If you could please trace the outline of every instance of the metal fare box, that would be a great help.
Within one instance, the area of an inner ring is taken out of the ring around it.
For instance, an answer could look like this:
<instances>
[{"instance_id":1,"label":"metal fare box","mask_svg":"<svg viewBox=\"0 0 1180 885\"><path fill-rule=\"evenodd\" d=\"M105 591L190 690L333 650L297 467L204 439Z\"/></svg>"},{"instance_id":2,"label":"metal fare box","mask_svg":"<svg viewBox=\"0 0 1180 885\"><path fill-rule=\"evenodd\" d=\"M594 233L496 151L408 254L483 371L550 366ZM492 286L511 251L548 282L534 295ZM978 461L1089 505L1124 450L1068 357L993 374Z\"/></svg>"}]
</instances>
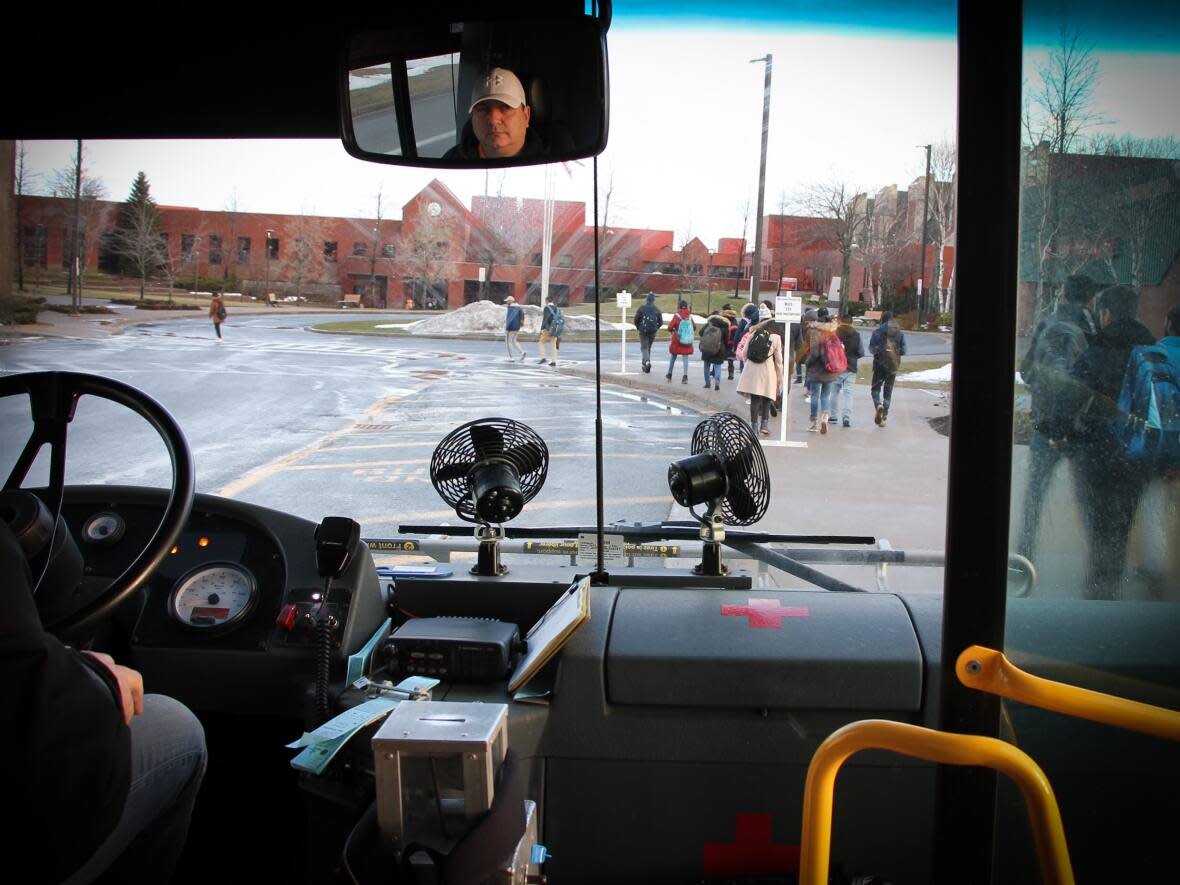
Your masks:
<instances>
[{"instance_id":1,"label":"metal fare box","mask_svg":"<svg viewBox=\"0 0 1180 885\"><path fill-rule=\"evenodd\" d=\"M451 828L465 828L490 809L494 796L494 783L507 751L507 705L491 703L421 702L401 704L393 710L372 738L379 826L383 839L400 847L408 842L447 843L462 835Z\"/></svg>"}]
</instances>

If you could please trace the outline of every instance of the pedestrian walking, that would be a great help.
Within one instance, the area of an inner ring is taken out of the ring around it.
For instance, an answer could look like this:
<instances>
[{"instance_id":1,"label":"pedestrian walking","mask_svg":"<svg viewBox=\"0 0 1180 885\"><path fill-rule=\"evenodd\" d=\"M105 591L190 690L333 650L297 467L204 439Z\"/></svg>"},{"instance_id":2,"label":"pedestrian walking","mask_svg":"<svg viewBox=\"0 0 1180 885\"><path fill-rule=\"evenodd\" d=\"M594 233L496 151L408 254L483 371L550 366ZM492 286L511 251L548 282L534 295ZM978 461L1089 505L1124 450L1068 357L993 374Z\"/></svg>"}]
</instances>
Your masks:
<instances>
[{"instance_id":1,"label":"pedestrian walking","mask_svg":"<svg viewBox=\"0 0 1180 885\"><path fill-rule=\"evenodd\" d=\"M505 338L508 357L508 361L517 361L516 353L519 352L519 360L523 361L526 357L526 353L517 340L522 323L523 312L512 295L508 295L504 302L506 308L505 327Z\"/></svg>"},{"instance_id":2,"label":"pedestrian walking","mask_svg":"<svg viewBox=\"0 0 1180 885\"><path fill-rule=\"evenodd\" d=\"M738 363L739 374L744 367L744 361L736 354L742 340L752 326L758 322L758 306L752 302L746 304L742 309L742 315L738 322L734 335L734 350Z\"/></svg>"},{"instance_id":3,"label":"pedestrian walking","mask_svg":"<svg viewBox=\"0 0 1180 885\"><path fill-rule=\"evenodd\" d=\"M804 312L800 326L800 339L797 347L793 347L793 360L795 368L795 382L801 384L803 391L805 404L811 401L810 386L804 383L803 372L808 353L809 343L809 333L812 326L818 320L818 311L814 308L807 308Z\"/></svg>"},{"instance_id":4,"label":"pedestrian walking","mask_svg":"<svg viewBox=\"0 0 1180 885\"><path fill-rule=\"evenodd\" d=\"M704 385L706 389L712 388L720 390L721 367L725 360L727 351L727 343L731 328L728 322L717 310L710 315L700 337L699 347L704 373Z\"/></svg>"},{"instance_id":5,"label":"pedestrian walking","mask_svg":"<svg viewBox=\"0 0 1180 885\"><path fill-rule=\"evenodd\" d=\"M838 406L841 411L841 420L838 425L833 414L832 426L851 427L854 387L857 375L858 359L864 356L863 342L860 333L852 324L851 314L846 311L841 316L836 333L844 348L848 368L837 377L834 407Z\"/></svg>"},{"instance_id":6,"label":"pedestrian walking","mask_svg":"<svg viewBox=\"0 0 1180 885\"><path fill-rule=\"evenodd\" d=\"M837 324L831 320L828 308L822 306L817 312L817 317L808 332L808 351L805 364L810 395L810 422L809 431L826 434L833 409L832 402L836 379L846 367L842 344L836 334Z\"/></svg>"},{"instance_id":7,"label":"pedestrian walking","mask_svg":"<svg viewBox=\"0 0 1180 885\"><path fill-rule=\"evenodd\" d=\"M556 302L555 296L549 295L543 314L538 344L540 356L538 363L546 363L545 344L550 343L551 357L548 362L550 366L556 366L557 352L564 327L565 318Z\"/></svg>"},{"instance_id":8,"label":"pedestrian walking","mask_svg":"<svg viewBox=\"0 0 1180 885\"><path fill-rule=\"evenodd\" d=\"M1148 329L1137 321L1138 293L1130 286L1118 285L1103 290L1095 302L1100 328L1093 342L1072 366L1076 392L1072 399L1074 419L1068 436L1075 456L1076 477L1083 520L1089 536L1086 596L1096 599L1116 599L1123 572L1127 540L1143 490L1149 477L1142 464L1132 461L1115 430L1127 418L1117 408L1131 349L1156 341Z\"/></svg>"},{"instance_id":9,"label":"pedestrian walking","mask_svg":"<svg viewBox=\"0 0 1180 885\"><path fill-rule=\"evenodd\" d=\"M695 334L688 302L681 300L679 304L678 312L670 321L668 327L671 334L669 345L670 359L666 376L666 380L671 381L677 356L683 357L683 374L681 384L688 384L689 359L693 352L693 345L695 338Z\"/></svg>"},{"instance_id":10,"label":"pedestrian walking","mask_svg":"<svg viewBox=\"0 0 1180 885\"><path fill-rule=\"evenodd\" d=\"M893 388L900 365L901 357L907 353L906 340L898 322L894 319L891 311L883 311L879 326L870 338L870 352L874 357L871 394L875 409L875 423L880 427L885 427L888 415Z\"/></svg>"},{"instance_id":11,"label":"pedestrian walking","mask_svg":"<svg viewBox=\"0 0 1180 885\"><path fill-rule=\"evenodd\" d=\"M211 298L209 310L209 316L213 323L216 335L219 340L222 338L221 326L228 316L223 296L220 292L215 292Z\"/></svg>"},{"instance_id":12,"label":"pedestrian walking","mask_svg":"<svg viewBox=\"0 0 1180 885\"><path fill-rule=\"evenodd\" d=\"M728 370L728 380L733 380L735 376L735 367L736 329L739 321L738 314L728 302L722 305L721 314L729 326L726 338L726 350L725 359Z\"/></svg>"},{"instance_id":13,"label":"pedestrian walking","mask_svg":"<svg viewBox=\"0 0 1180 885\"><path fill-rule=\"evenodd\" d=\"M1088 276L1077 274L1067 278L1058 299L1057 307L1037 325L1020 365L1021 378L1031 394L1030 414L1031 430L1028 451L1027 485L1024 492L1022 522L1016 551L1027 558L1033 557L1039 526L1043 501L1056 466L1070 451L1065 439L1074 422L1075 397L1069 395L1075 384L1073 366L1098 335L1092 312L1093 302L1097 287Z\"/></svg>"},{"instance_id":14,"label":"pedestrian walking","mask_svg":"<svg viewBox=\"0 0 1180 885\"><path fill-rule=\"evenodd\" d=\"M774 329L773 319L765 319L750 328L738 345L738 357L743 366L737 385L738 392L750 396L750 425L756 432L764 436L769 436L769 418L773 403L783 392L783 345L781 337Z\"/></svg>"},{"instance_id":15,"label":"pedestrian walking","mask_svg":"<svg viewBox=\"0 0 1180 885\"><path fill-rule=\"evenodd\" d=\"M644 304L638 308L634 317L634 324L638 332L641 352L641 365L643 373L650 373L651 367L651 349L657 333L663 325L663 314L655 303L656 297L653 291L648 291Z\"/></svg>"}]
</instances>

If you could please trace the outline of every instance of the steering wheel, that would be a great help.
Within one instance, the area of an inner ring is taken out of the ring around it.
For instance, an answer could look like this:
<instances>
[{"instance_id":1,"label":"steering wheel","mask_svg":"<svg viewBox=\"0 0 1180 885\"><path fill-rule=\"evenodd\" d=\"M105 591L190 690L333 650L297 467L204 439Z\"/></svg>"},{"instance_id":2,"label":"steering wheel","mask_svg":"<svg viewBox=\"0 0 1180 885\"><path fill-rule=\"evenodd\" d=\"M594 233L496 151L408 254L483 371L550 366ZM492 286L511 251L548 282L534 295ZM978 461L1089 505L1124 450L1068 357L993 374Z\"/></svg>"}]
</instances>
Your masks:
<instances>
[{"instance_id":1,"label":"steering wheel","mask_svg":"<svg viewBox=\"0 0 1180 885\"><path fill-rule=\"evenodd\" d=\"M19 491L40 451L46 445L50 446L50 475L44 498L52 509L52 525L58 524L63 502L67 429L81 396L89 395L119 403L144 419L158 432L166 447L173 466L169 496L160 524L155 533L131 565L98 596L76 611L46 626L47 631L58 634L78 631L100 620L143 585L168 553L186 523L193 503L195 474L190 448L178 424L162 406L144 393L122 382L83 373L52 371L0 377L0 398L23 394L29 396L34 428L3 488L4 492Z\"/></svg>"}]
</instances>

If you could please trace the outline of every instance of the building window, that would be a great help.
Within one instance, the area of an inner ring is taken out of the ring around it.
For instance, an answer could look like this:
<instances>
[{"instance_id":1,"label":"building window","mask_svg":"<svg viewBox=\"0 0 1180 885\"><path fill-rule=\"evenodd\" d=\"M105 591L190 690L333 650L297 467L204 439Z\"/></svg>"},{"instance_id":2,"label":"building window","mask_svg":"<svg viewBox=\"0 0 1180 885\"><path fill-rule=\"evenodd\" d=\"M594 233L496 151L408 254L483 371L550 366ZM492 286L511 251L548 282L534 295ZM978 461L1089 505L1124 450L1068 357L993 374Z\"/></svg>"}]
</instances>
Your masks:
<instances>
[{"instance_id":1,"label":"building window","mask_svg":"<svg viewBox=\"0 0 1180 885\"><path fill-rule=\"evenodd\" d=\"M211 265L220 265L223 259L222 246L222 238L217 235L210 235L208 242L208 260Z\"/></svg>"},{"instance_id":2,"label":"building window","mask_svg":"<svg viewBox=\"0 0 1180 885\"><path fill-rule=\"evenodd\" d=\"M73 233L68 227L63 232L62 268L69 269L73 262L75 245ZM87 245L86 236L83 231L78 237L78 246L84 261L87 250Z\"/></svg>"},{"instance_id":3,"label":"building window","mask_svg":"<svg viewBox=\"0 0 1180 885\"><path fill-rule=\"evenodd\" d=\"M558 267L572 267L572 254L568 253L564 253L559 256L558 263Z\"/></svg>"},{"instance_id":4,"label":"building window","mask_svg":"<svg viewBox=\"0 0 1180 885\"><path fill-rule=\"evenodd\" d=\"M385 259L394 259L396 256L396 244L388 243L381 244L380 253L381 257Z\"/></svg>"},{"instance_id":5,"label":"building window","mask_svg":"<svg viewBox=\"0 0 1180 885\"><path fill-rule=\"evenodd\" d=\"M249 237L237 237L237 264L249 264L250 260L250 250L251 242Z\"/></svg>"},{"instance_id":6,"label":"building window","mask_svg":"<svg viewBox=\"0 0 1180 885\"><path fill-rule=\"evenodd\" d=\"M543 262L543 256L541 252L537 252L532 254L531 264L534 266L541 266Z\"/></svg>"},{"instance_id":7,"label":"building window","mask_svg":"<svg viewBox=\"0 0 1180 885\"><path fill-rule=\"evenodd\" d=\"M47 254L48 232L46 226L38 225L24 227L23 262L25 267L32 267L47 268Z\"/></svg>"},{"instance_id":8,"label":"building window","mask_svg":"<svg viewBox=\"0 0 1180 885\"><path fill-rule=\"evenodd\" d=\"M181 234L181 259L186 262L192 260L195 243L195 236L192 234Z\"/></svg>"},{"instance_id":9,"label":"building window","mask_svg":"<svg viewBox=\"0 0 1180 885\"><path fill-rule=\"evenodd\" d=\"M323 257L326 262L335 263L337 260L337 242L333 241L325 241L323 248Z\"/></svg>"},{"instance_id":10,"label":"building window","mask_svg":"<svg viewBox=\"0 0 1180 885\"><path fill-rule=\"evenodd\" d=\"M266 242L267 244L267 258L270 260L277 260L279 257L279 239L272 237L268 237Z\"/></svg>"},{"instance_id":11,"label":"building window","mask_svg":"<svg viewBox=\"0 0 1180 885\"><path fill-rule=\"evenodd\" d=\"M352 252L353 257L366 257L368 253L367 244L363 242L354 242Z\"/></svg>"}]
</instances>

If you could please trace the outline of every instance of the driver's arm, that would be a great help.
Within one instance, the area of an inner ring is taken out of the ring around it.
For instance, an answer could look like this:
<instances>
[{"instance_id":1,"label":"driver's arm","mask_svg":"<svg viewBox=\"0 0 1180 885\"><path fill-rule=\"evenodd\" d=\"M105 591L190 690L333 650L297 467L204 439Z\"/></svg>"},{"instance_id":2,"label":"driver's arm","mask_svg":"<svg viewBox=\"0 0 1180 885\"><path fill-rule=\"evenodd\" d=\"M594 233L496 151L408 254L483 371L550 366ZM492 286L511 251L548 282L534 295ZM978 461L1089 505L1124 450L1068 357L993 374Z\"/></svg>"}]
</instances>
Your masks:
<instances>
[{"instance_id":1,"label":"driver's arm","mask_svg":"<svg viewBox=\"0 0 1180 885\"><path fill-rule=\"evenodd\" d=\"M5 614L0 620L0 716L0 749L5 763L0 778L0 793L14 812L0 837L0 846L37 859L39 875L55 882L77 869L117 825L127 796L131 772L131 740L123 700L125 686L130 694L129 710L142 709L142 693L136 702L137 673L94 656L77 652L43 630L34 601L29 567L8 526L0 519L0 594Z\"/></svg>"}]
</instances>

